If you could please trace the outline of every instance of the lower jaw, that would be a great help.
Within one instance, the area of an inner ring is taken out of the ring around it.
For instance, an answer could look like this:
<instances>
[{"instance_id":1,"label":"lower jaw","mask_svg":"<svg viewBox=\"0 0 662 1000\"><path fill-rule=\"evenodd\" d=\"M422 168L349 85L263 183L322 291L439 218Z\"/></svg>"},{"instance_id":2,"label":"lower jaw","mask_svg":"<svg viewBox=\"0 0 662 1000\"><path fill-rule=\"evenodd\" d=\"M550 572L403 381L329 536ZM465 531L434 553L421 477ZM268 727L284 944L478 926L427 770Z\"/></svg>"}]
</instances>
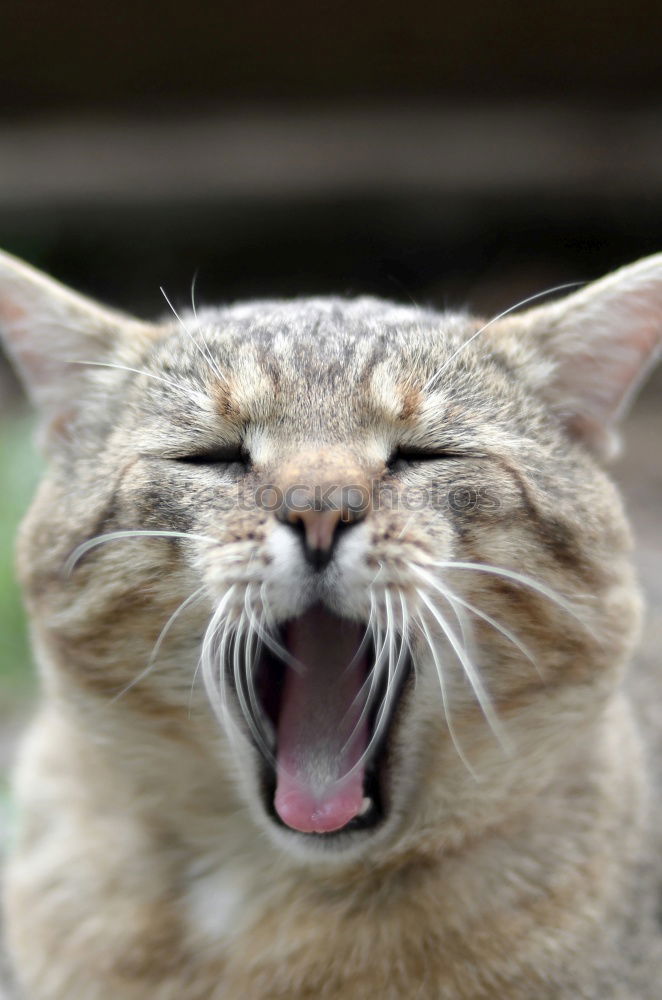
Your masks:
<instances>
[{"instance_id":1,"label":"lower jaw","mask_svg":"<svg viewBox=\"0 0 662 1000\"><path fill-rule=\"evenodd\" d=\"M386 762L382 761L380 766L372 766L367 769L364 781L364 811L339 829L331 832L317 833L302 833L287 826L277 813L274 805L276 788L276 781L273 769L263 764L260 783L264 809L272 822L279 828L298 838L314 842L337 843L351 835L367 835L377 830L387 819L387 808L382 788L386 783L388 769Z\"/></svg>"}]
</instances>

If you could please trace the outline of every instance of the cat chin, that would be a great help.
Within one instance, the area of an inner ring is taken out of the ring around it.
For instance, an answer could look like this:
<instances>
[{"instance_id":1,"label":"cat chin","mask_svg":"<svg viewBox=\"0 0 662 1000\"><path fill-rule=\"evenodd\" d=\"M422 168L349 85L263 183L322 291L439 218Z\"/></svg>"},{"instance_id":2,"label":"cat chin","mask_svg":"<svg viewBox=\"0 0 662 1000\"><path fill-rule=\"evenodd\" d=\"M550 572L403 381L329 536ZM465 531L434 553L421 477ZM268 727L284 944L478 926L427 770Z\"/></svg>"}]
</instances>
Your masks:
<instances>
[{"instance_id":1,"label":"cat chin","mask_svg":"<svg viewBox=\"0 0 662 1000\"><path fill-rule=\"evenodd\" d=\"M278 851L296 864L327 865L331 868L344 867L367 858L372 863L391 854L399 841L407 835L412 816L402 794L403 786L408 785L411 792L411 784L402 780L401 767L396 773L389 764L380 777L385 789L373 820L364 824L353 821L343 829L331 833L319 834L298 832L288 827L278 818L268 797L269 789L273 787L273 779L262 773L251 781L253 792L249 806L254 820Z\"/></svg>"},{"instance_id":2,"label":"cat chin","mask_svg":"<svg viewBox=\"0 0 662 1000\"><path fill-rule=\"evenodd\" d=\"M258 822L269 838L279 851L297 863L325 864L332 868L343 867L366 858L375 861L379 856L380 848L386 851L396 839L402 824L390 815L376 827L369 830L341 831L335 834L321 836L298 833L280 824L271 823L262 812Z\"/></svg>"}]
</instances>

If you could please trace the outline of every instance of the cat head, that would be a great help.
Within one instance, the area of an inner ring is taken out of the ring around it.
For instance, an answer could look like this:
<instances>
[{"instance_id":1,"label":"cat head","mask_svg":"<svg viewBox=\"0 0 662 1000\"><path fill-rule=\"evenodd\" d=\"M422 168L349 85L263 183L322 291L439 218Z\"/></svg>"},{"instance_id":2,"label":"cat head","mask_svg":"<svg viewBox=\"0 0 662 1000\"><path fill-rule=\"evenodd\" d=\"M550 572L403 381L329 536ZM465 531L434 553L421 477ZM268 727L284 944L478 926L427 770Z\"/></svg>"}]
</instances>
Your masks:
<instances>
[{"instance_id":1,"label":"cat head","mask_svg":"<svg viewBox=\"0 0 662 1000\"><path fill-rule=\"evenodd\" d=\"M630 541L617 494L600 465L615 447L618 420L658 350L662 325L662 255L641 261L560 300L487 322L366 299L263 302L195 311L151 325L105 310L6 255L0 256L0 330L40 415L48 471L22 533L19 564L47 684L81 705L87 699L113 703L125 743L139 733L194 742L210 768L228 768L251 814L288 852L345 858L425 829L465 830L485 821L485 803L539 792L617 686L635 637L638 605L629 563ZM124 766L149 767L134 756Z\"/></svg>"}]
</instances>

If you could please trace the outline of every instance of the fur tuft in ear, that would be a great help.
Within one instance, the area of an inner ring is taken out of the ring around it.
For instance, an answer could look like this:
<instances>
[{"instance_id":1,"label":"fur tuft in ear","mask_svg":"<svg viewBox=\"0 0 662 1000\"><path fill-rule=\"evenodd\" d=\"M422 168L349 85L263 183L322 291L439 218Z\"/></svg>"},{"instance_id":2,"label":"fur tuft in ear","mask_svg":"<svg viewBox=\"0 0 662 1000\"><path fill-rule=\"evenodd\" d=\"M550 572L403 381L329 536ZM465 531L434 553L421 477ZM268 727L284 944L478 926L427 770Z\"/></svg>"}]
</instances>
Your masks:
<instances>
[{"instance_id":1,"label":"fur tuft in ear","mask_svg":"<svg viewBox=\"0 0 662 1000\"><path fill-rule=\"evenodd\" d=\"M87 368L79 362L105 360L116 350L121 332L147 330L147 325L99 305L72 291L11 255L0 252L0 336L29 396L44 418L47 430L63 433L85 385Z\"/></svg>"},{"instance_id":2,"label":"fur tuft in ear","mask_svg":"<svg viewBox=\"0 0 662 1000\"><path fill-rule=\"evenodd\" d=\"M557 302L530 310L514 321L517 326L523 326L553 367L551 378L541 389L555 410L561 414L571 436L582 440L601 457L610 458L619 450L616 426L660 352L662 341L662 254L657 254L625 267Z\"/></svg>"}]
</instances>

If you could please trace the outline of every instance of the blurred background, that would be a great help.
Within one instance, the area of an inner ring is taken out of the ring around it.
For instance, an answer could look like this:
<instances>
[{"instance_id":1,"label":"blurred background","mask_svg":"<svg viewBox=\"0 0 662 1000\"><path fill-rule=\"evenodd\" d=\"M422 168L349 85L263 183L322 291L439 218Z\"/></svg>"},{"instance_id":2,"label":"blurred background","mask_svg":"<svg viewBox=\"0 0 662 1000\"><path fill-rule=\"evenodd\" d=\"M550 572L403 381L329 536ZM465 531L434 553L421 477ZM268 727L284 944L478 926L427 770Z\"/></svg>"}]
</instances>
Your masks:
<instances>
[{"instance_id":1,"label":"blurred background","mask_svg":"<svg viewBox=\"0 0 662 1000\"><path fill-rule=\"evenodd\" d=\"M486 316L559 282L588 280L662 247L662 6L655 0L607 0L465 3L383 0L318 2L249 0L239 4L199 2L65 3L5 0L0 7L0 246L93 296L146 317L162 313L161 284L176 304L187 304L194 273L198 303L315 292L366 293L441 307L467 305ZM0 358L0 782L33 694L32 674L12 565L12 540L39 471L31 445L31 421L16 381ZM629 421L627 446L615 472L626 490L635 525L641 571L653 610L662 608L660 510L662 496L660 375L653 377ZM661 618L652 611L646 627L645 657L662 645Z\"/></svg>"}]
</instances>

